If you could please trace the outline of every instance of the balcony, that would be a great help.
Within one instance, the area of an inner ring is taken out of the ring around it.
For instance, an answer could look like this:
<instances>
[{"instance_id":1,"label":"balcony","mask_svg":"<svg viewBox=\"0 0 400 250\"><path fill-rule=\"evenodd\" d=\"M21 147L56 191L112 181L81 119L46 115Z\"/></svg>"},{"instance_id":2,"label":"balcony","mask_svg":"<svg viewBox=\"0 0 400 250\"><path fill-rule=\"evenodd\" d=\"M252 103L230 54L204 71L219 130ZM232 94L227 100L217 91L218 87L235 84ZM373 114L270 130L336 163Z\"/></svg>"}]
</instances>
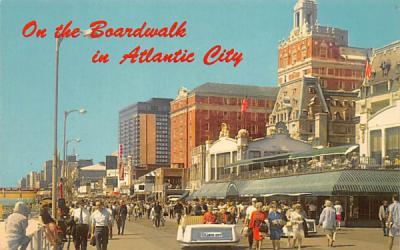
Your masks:
<instances>
[{"instance_id":1,"label":"balcony","mask_svg":"<svg viewBox=\"0 0 400 250\"><path fill-rule=\"evenodd\" d=\"M375 159L369 158L364 158L361 162L357 163L352 166L351 161L347 161L339 163L321 163L317 161L310 161L304 164L294 165L286 165L274 167L264 167L256 170L248 171L243 171L238 174L234 173L222 174L218 181L237 180L261 179L292 176L316 173L331 172L341 170L355 169L364 170L400 170L400 158L383 164L376 163Z\"/></svg>"}]
</instances>

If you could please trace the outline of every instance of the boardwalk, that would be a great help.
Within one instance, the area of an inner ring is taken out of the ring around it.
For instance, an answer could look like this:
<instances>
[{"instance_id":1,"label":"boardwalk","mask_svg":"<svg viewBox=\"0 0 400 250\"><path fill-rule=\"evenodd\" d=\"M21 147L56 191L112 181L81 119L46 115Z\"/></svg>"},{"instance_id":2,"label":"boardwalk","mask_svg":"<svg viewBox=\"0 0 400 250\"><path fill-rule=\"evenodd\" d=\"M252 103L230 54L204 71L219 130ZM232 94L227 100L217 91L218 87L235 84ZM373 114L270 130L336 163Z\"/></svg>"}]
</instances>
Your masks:
<instances>
[{"instance_id":1,"label":"boardwalk","mask_svg":"<svg viewBox=\"0 0 400 250\"><path fill-rule=\"evenodd\" d=\"M114 239L109 242L109 249L124 250L132 249L153 250L160 249L177 250L181 248L176 241L176 224L168 220L166 226L158 229L154 228L148 220L144 219L137 222L127 222L126 233L124 236L116 235ZM384 238L380 229L362 228L345 228L338 232L338 235L335 249L352 250L383 250L387 249L387 238ZM315 250L330 249L326 246L327 242L321 231L320 235L305 239L304 245L304 249L311 250ZM263 249L273 249L270 242L268 239L264 241ZM282 249L288 249L286 246L286 239L282 239ZM243 240L239 249L247 249L246 246L245 241ZM398 248L394 247L395 250L400 249L400 243L398 238L396 242ZM94 247L89 247L90 250L94 250Z\"/></svg>"}]
</instances>

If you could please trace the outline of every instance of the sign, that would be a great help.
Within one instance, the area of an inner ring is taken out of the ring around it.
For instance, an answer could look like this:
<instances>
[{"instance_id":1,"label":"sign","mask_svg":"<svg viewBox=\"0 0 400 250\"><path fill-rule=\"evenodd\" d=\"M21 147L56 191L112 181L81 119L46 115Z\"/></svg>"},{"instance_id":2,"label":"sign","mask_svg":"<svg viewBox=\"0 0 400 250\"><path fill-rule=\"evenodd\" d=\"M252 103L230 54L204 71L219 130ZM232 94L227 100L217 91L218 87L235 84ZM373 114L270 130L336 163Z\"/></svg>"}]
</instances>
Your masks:
<instances>
[{"instance_id":1,"label":"sign","mask_svg":"<svg viewBox=\"0 0 400 250\"><path fill-rule=\"evenodd\" d=\"M123 155L123 144L119 144L118 157L120 159L122 159Z\"/></svg>"},{"instance_id":2,"label":"sign","mask_svg":"<svg viewBox=\"0 0 400 250\"><path fill-rule=\"evenodd\" d=\"M124 165L122 161L120 161L119 164L119 180L124 180L124 173L125 175L124 171L125 173L124 169Z\"/></svg>"}]
</instances>

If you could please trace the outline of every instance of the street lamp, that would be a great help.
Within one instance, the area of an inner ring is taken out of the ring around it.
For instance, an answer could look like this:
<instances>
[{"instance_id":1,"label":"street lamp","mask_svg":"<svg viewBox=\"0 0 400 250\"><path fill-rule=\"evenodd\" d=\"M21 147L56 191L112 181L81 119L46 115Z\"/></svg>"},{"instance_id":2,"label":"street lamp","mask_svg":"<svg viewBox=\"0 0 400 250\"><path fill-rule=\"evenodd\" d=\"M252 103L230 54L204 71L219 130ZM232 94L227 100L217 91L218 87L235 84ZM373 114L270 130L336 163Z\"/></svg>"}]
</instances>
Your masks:
<instances>
[{"instance_id":1,"label":"street lamp","mask_svg":"<svg viewBox=\"0 0 400 250\"><path fill-rule=\"evenodd\" d=\"M56 203L56 191L57 181L56 176L57 172L58 152L57 141L58 119L58 90L59 56L59 49L63 38L56 38L56 43L55 50L56 54L55 61L55 74L54 97L54 128L53 132L54 140L53 152L52 173L52 215L56 220L56 210L57 212ZM92 33L91 29L80 32L84 37L88 37Z\"/></svg>"},{"instance_id":2,"label":"street lamp","mask_svg":"<svg viewBox=\"0 0 400 250\"><path fill-rule=\"evenodd\" d=\"M66 163L67 159L66 140L67 122L68 115L74 112L78 112L83 115L84 114L87 112L85 109L81 108L82 109L75 109L67 111L64 111L64 125L63 144L63 160L62 173L62 177L66 178Z\"/></svg>"}]
</instances>

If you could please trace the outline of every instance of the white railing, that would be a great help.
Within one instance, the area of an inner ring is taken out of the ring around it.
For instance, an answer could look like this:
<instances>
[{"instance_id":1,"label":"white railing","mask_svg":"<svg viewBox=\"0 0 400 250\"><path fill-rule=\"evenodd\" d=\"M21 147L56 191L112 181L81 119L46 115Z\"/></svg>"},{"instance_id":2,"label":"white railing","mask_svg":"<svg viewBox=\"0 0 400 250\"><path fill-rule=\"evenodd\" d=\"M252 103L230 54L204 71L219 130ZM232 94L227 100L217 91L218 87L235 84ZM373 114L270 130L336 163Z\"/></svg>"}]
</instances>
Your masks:
<instances>
[{"instance_id":1,"label":"white railing","mask_svg":"<svg viewBox=\"0 0 400 250\"><path fill-rule=\"evenodd\" d=\"M32 236L31 241L27 248L29 250L49 250L51 249L51 245L50 244L46 238L45 233L45 228L42 224L38 223L38 227L36 231L35 230L33 234L30 235Z\"/></svg>"}]
</instances>

